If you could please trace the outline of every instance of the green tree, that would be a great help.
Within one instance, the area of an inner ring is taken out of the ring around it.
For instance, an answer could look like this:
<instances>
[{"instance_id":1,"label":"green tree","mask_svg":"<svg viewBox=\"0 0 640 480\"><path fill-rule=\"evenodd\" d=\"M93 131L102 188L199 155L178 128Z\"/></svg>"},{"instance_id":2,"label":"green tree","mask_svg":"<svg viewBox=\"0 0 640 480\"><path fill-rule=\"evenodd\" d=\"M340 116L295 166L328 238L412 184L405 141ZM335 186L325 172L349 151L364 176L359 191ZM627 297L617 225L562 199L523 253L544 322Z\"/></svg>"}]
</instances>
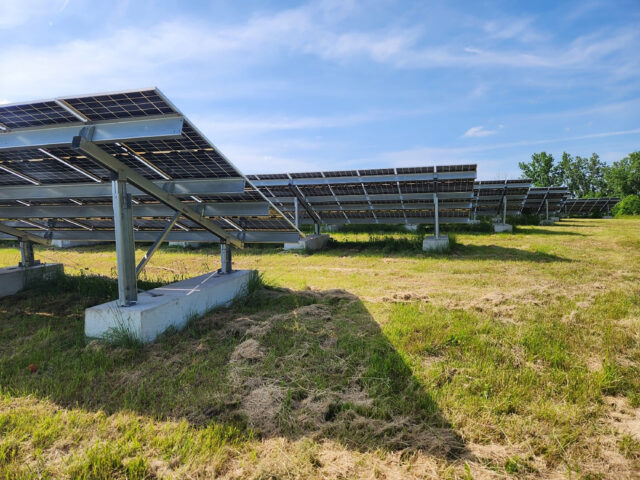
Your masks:
<instances>
[{"instance_id":1,"label":"green tree","mask_svg":"<svg viewBox=\"0 0 640 480\"><path fill-rule=\"evenodd\" d=\"M577 156L573 157L565 151L557 168L557 173L560 178L560 182L567 186L571 195L581 198L590 197L601 197L610 194L610 190L605 179L605 174L608 168L606 164L594 152L590 158Z\"/></svg>"},{"instance_id":2,"label":"green tree","mask_svg":"<svg viewBox=\"0 0 640 480\"><path fill-rule=\"evenodd\" d=\"M523 173L523 178L530 178L535 186L544 187L560 184L562 180L557 165L555 165L553 155L545 152L531 154L531 162L519 162L519 166Z\"/></svg>"},{"instance_id":3,"label":"green tree","mask_svg":"<svg viewBox=\"0 0 640 480\"><path fill-rule=\"evenodd\" d=\"M612 164L607 170L605 174L605 178L608 186L614 195L623 197L629 195L640 194L640 151L636 151L631 153L626 157Z\"/></svg>"}]
</instances>

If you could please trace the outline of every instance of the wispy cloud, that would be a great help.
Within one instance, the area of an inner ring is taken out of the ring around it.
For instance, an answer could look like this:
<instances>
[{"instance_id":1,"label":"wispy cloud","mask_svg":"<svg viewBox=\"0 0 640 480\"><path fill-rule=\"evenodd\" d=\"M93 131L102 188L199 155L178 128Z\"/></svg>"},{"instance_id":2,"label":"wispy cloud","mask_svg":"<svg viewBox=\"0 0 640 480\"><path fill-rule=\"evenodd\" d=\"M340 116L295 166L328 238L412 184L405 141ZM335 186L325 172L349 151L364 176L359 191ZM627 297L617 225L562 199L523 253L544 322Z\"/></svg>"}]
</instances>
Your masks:
<instances>
[{"instance_id":1,"label":"wispy cloud","mask_svg":"<svg viewBox=\"0 0 640 480\"><path fill-rule=\"evenodd\" d=\"M488 130L481 126L475 126L468 129L463 135L463 137L484 137L496 134L498 130Z\"/></svg>"}]
</instances>

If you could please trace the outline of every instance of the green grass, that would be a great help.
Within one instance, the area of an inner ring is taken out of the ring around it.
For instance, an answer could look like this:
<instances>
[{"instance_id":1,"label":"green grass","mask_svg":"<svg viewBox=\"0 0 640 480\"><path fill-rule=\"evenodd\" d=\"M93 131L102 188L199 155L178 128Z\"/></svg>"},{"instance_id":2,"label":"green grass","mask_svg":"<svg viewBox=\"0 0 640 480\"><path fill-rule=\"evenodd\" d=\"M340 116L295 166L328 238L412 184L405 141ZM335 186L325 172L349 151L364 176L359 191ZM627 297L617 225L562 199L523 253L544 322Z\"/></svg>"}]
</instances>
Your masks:
<instances>
[{"instance_id":1,"label":"green grass","mask_svg":"<svg viewBox=\"0 0 640 480\"><path fill-rule=\"evenodd\" d=\"M337 231L327 252L285 253L274 247L253 248L234 254L235 267L261 271L231 307L193 318L182 331L166 332L158 342L144 346L121 337L110 342L86 341L83 334L83 308L113 299L117 293L112 245L65 251L38 249L35 256L46 261L62 260L68 275L0 301L0 472L5 478L342 478L634 478L640 466L639 438L633 433L640 411L640 219L569 219L551 227L521 226L512 236L457 231L449 254L426 254L419 248L421 237L406 231ZM156 253L141 288L149 288L217 268L217 246L185 251L164 247ZM0 263L11 266L19 256L18 250L7 244L0 251ZM612 422L612 399L624 408Z\"/></svg>"}]
</instances>

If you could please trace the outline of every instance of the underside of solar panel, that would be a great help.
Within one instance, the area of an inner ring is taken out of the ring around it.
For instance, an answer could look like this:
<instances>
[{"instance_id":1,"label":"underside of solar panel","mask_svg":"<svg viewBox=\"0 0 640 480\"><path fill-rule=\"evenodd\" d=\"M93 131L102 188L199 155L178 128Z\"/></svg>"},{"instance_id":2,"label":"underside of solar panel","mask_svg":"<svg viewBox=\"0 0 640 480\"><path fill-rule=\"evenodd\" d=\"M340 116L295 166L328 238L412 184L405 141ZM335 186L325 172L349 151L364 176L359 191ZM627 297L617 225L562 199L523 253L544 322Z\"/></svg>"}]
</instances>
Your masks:
<instances>
[{"instance_id":1,"label":"underside of solar panel","mask_svg":"<svg viewBox=\"0 0 640 480\"><path fill-rule=\"evenodd\" d=\"M473 196L473 186L476 175L476 165L454 165L450 166L432 166L359 170L251 175L247 178L274 204L294 222L297 214L299 223L346 224L372 224L381 223L412 224L431 223L435 222L437 197L439 221L443 223L468 223Z\"/></svg>"},{"instance_id":2,"label":"underside of solar panel","mask_svg":"<svg viewBox=\"0 0 640 480\"><path fill-rule=\"evenodd\" d=\"M83 238L103 239L105 235L97 233L113 230L113 212L111 206L113 170L72 145L73 138L88 133L102 151L204 217L208 217L221 229L239 237L281 242L283 232L297 234L296 228L257 190L244 177L222 153L212 144L156 89L62 98L44 101L0 106L0 218L6 219L5 224L53 238L83 234ZM135 232L162 230L175 212L148 192L131 185ZM196 222L183 218L172 228L176 232L199 232L205 229ZM246 237L246 232L262 232L258 235Z\"/></svg>"}]
</instances>

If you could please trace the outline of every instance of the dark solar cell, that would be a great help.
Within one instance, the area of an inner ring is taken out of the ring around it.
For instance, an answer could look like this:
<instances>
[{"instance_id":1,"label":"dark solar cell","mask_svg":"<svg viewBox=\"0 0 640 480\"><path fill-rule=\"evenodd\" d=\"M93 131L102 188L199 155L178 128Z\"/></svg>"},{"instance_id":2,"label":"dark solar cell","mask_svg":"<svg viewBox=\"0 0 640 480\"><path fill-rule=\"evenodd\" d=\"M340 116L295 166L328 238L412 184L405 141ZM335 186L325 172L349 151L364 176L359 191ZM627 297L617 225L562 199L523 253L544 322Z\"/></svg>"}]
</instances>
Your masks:
<instances>
[{"instance_id":1,"label":"dark solar cell","mask_svg":"<svg viewBox=\"0 0 640 480\"><path fill-rule=\"evenodd\" d=\"M141 91L92 96L87 96L72 98L63 99L70 105L92 121L108 120L170 114L176 112L169 104L156 90L149 90L145 91Z\"/></svg>"},{"instance_id":2,"label":"dark solar cell","mask_svg":"<svg viewBox=\"0 0 640 480\"><path fill-rule=\"evenodd\" d=\"M74 123L79 121L75 116L53 101L45 101L18 105L14 105L0 106L0 123L12 129L46 126L50 125Z\"/></svg>"}]
</instances>

